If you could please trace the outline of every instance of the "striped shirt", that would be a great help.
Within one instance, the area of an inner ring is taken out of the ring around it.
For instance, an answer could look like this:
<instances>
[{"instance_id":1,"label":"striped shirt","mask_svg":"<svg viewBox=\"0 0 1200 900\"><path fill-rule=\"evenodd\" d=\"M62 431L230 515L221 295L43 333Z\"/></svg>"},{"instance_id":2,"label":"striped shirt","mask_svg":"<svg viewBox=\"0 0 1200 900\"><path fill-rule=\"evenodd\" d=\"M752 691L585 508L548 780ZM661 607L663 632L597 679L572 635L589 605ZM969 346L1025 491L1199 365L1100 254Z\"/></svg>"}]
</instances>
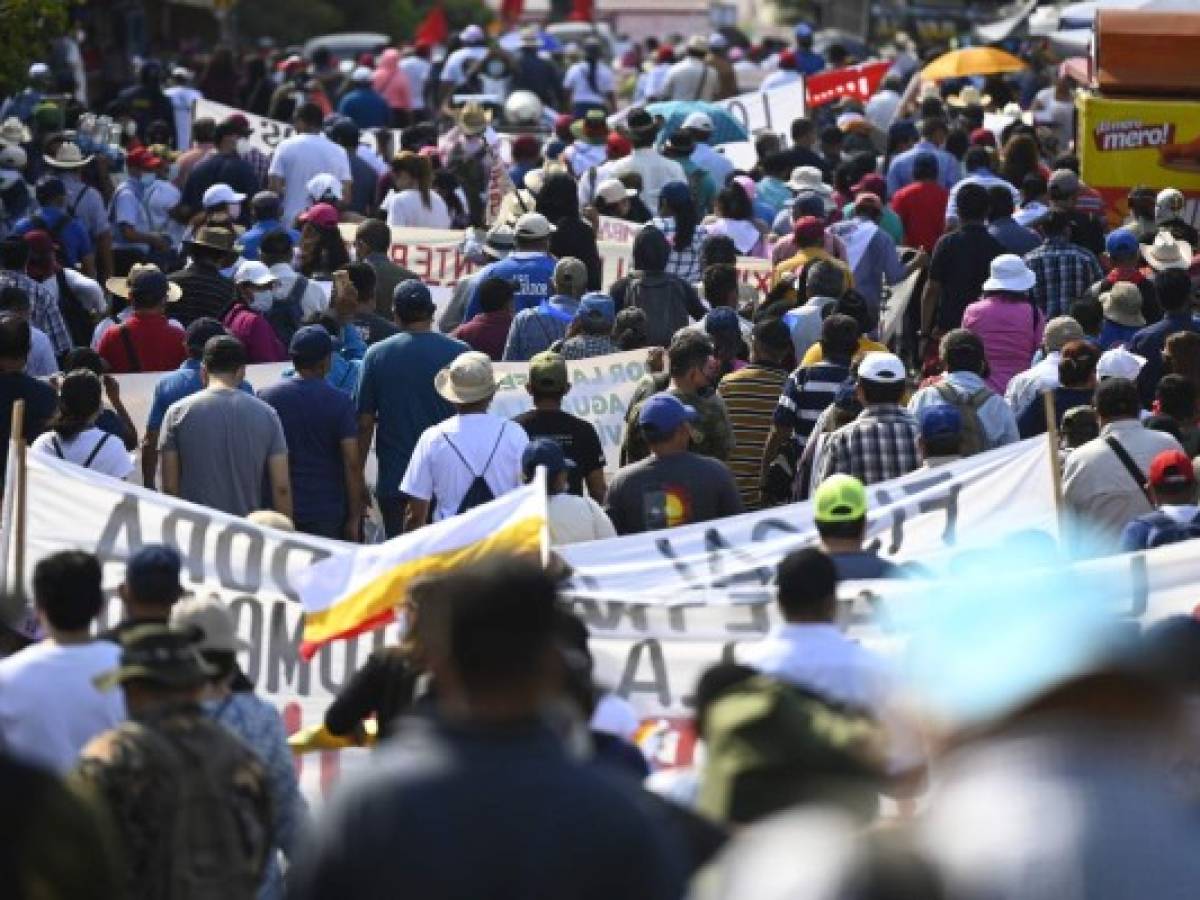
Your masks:
<instances>
[{"instance_id":1,"label":"striped shirt","mask_svg":"<svg viewBox=\"0 0 1200 900\"><path fill-rule=\"evenodd\" d=\"M920 468L920 458L917 443L919 428L914 417L902 407L893 403L880 403L869 406L853 421L830 435L817 482L821 482L835 474L849 474L868 485L899 477Z\"/></svg>"},{"instance_id":2,"label":"striped shirt","mask_svg":"<svg viewBox=\"0 0 1200 900\"><path fill-rule=\"evenodd\" d=\"M168 276L169 280L180 287L182 295L178 302L171 304L170 311L172 316L185 326L202 317L221 318L232 302L234 294L234 285L211 264L191 262L187 267Z\"/></svg>"},{"instance_id":3,"label":"striped shirt","mask_svg":"<svg viewBox=\"0 0 1200 900\"><path fill-rule=\"evenodd\" d=\"M734 475L745 510L760 509L761 501L759 482L762 471L762 459L770 428L773 413L788 375L786 369L766 364L752 364L723 376L716 390L725 401L732 427L738 438L727 462Z\"/></svg>"},{"instance_id":4,"label":"striped shirt","mask_svg":"<svg viewBox=\"0 0 1200 900\"><path fill-rule=\"evenodd\" d=\"M848 359L823 361L813 365L800 367L788 376L774 411L773 421L775 425L792 430L795 439L801 448L807 443L821 414L834 400L839 387L849 378L850 363Z\"/></svg>"},{"instance_id":5,"label":"striped shirt","mask_svg":"<svg viewBox=\"0 0 1200 900\"><path fill-rule=\"evenodd\" d=\"M574 360L598 357L620 352L620 348L616 346L608 335L596 335L580 334L563 341L559 351L566 360Z\"/></svg>"}]
</instances>

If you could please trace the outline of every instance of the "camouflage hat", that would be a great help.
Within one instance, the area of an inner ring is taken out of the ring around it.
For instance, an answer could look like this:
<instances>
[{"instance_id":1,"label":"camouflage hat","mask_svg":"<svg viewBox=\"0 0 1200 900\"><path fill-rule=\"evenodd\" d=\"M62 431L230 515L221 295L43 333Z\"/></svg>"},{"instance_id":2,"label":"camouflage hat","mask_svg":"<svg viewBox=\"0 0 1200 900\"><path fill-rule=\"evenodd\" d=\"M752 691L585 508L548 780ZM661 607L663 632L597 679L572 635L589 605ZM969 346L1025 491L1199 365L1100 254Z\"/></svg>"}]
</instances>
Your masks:
<instances>
[{"instance_id":1,"label":"camouflage hat","mask_svg":"<svg viewBox=\"0 0 1200 900\"><path fill-rule=\"evenodd\" d=\"M146 624L129 630L121 638L122 649L118 668L94 677L93 682L97 689L106 691L126 682L135 681L149 682L164 688L184 689L201 687L216 675L216 671L203 660L191 633L161 624Z\"/></svg>"}]
</instances>

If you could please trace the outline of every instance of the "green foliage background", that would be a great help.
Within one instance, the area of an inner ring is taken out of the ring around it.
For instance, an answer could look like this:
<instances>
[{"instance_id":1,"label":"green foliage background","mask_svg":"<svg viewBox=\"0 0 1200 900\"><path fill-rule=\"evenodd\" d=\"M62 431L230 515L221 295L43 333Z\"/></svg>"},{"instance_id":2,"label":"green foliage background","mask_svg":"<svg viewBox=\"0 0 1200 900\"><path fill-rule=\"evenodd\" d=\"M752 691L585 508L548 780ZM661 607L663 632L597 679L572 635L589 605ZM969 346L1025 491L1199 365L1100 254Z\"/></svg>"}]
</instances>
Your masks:
<instances>
[{"instance_id":1,"label":"green foliage background","mask_svg":"<svg viewBox=\"0 0 1200 900\"><path fill-rule=\"evenodd\" d=\"M68 11L74 0L0 0L0 95L9 94L23 87L30 64L35 61L48 59L51 40L65 32L68 22Z\"/></svg>"}]
</instances>

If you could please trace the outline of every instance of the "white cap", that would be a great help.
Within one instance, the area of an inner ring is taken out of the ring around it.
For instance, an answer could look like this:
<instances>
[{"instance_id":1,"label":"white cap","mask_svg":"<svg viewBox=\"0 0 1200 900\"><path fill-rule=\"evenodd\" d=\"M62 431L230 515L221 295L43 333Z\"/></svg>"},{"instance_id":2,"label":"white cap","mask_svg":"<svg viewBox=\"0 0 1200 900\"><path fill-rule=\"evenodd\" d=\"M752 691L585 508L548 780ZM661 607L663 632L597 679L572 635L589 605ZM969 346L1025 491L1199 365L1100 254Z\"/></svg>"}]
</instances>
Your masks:
<instances>
[{"instance_id":1,"label":"white cap","mask_svg":"<svg viewBox=\"0 0 1200 900\"><path fill-rule=\"evenodd\" d=\"M50 67L46 64L42 62L36 62L31 64L28 70L28 78L32 79L42 77L48 77L51 73Z\"/></svg>"},{"instance_id":2,"label":"white cap","mask_svg":"<svg viewBox=\"0 0 1200 900\"><path fill-rule=\"evenodd\" d=\"M485 34L482 28L476 24L472 24L464 28L460 35L461 39L464 43L473 44L482 43L485 39Z\"/></svg>"},{"instance_id":3,"label":"white cap","mask_svg":"<svg viewBox=\"0 0 1200 900\"><path fill-rule=\"evenodd\" d=\"M19 170L24 169L27 163L27 155L21 147L13 145L7 145L0 148L0 168Z\"/></svg>"},{"instance_id":4,"label":"white cap","mask_svg":"<svg viewBox=\"0 0 1200 900\"><path fill-rule=\"evenodd\" d=\"M235 192L229 185L222 183L217 183L210 186L204 193L202 197L202 206L207 209L224 204L233 204L240 203L245 200L245 194Z\"/></svg>"},{"instance_id":5,"label":"white cap","mask_svg":"<svg viewBox=\"0 0 1200 900\"><path fill-rule=\"evenodd\" d=\"M1099 359L1096 372L1098 378L1117 377L1135 381L1146 362L1146 358L1130 352L1123 348L1115 348L1104 352Z\"/></svg>"},{"instance_id":6,"label":"white cap","mask_svg":"<svg viewBox=\"0 0 1200 900\"><path fill-rule=\"evenodd\" d=\"M719 32L713 32L708 39L708 44L711 49L716 50L726 49L729 43L725 35Z\"/></svg>"},{"instance_id":7,"label":"white cap","mask_svg":"<svg viewBox=\"0 0 1200 900\"><path fill-rule=\"evenodd\" d=\"M531 239L535 240L547 238L556 230L544 215L534 212L524 214L518 218L515 224L515 236L519 239Z\"/></svg>"},{"instance_id":8,"label":"white cap","mask_svg":"<svg viewBox=\"0 0 1200 900\"><path fill-rule=\"evenodd\" d=\"M903 382L907 376L904 365L900 358L890 352L874 351L864 355L858 367L858 378L881 383L896 383Z\"/></svg>"},{"instance_id":9,"label":"white cap","mask_svg":"<svg viewBox=\"0 0 1200 900\"><path fill-rule=\"evenodd\" d=\"M711 133L714 129L713 121L709 115L704 112L696 111L687 115L683 121L681 127L685 129L703 131Z\"/></svg>"},{"instance_id":10,"label":"white cap","mask_svg":"<svg viewBox=\"0 0 1200 900\"><path fill-rule=\"evenodd\" d=\"M258 286L264 286L279 280L264 263L257 261L245 261L237 268L234 279L236 285L248 283Z\"/></svg>"},{"instance_id":11,"label":"white cap","mask_svg":"<svg viewBox=\"0 0 1200 900\"><path fill-rule=\"evenodd\" d=\"M334 176L327 173L322 173L314 176L306 184L306 190L309 197L314 201L320 201L331 195L337 201L342 201L342 183Z\"/></svg>"},{"instance_id":12,"label":"white cap","mask_svg":"<svg viewBox=\"0 0 1200 900\"><path fill-rule=\"evenodd\" d=\"M617 203L624 199L630 198L638 195L638 191L628 188L619 180L615 178L607 178L600 182L596 189L596 195L602 198L606 203L613 204Z\"/></svg>"},{"instance_id":13,"label":"white cap","mask_svg":"<svg viewBox=\"0 0 1200 900\"><path fill-rule=\"evenodd\" d=\"M371 69L365 66L357 66L352 72L350 76L350 80L355 83L372 81L373 77L373 73Z\"/></svg>"}]
</instances>

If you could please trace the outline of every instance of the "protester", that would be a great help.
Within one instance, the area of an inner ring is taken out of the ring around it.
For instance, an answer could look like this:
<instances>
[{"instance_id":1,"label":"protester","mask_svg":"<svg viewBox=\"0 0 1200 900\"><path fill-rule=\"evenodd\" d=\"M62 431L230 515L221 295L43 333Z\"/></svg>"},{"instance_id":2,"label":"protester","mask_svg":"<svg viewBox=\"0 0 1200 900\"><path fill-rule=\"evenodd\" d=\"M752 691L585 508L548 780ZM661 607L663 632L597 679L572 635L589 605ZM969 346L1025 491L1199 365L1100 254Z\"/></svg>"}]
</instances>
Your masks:
<instances>
[{"instance_id":1,"label":"protester","mask_svg":"<svg viewBox=\"0 0 1200 900\"><path fill-rule=\"evenodd\" d=\"M532 438L522 454L522 472L525 483L533 482L538 469L544 469L547 482L548 503L547 508L549 537L552 545L556 546L615 537L616 533L611 522L595 499L568 490L568 478L575 469L574 463L566 457L560 444L551 438Z\"/></svg>"},{"instance_id":2,"label":"protester","mask_svg":"<svg viewBox=\"0 0 1200 900\"><path fill-rule=\"evenodd\" d=\"M345 152L321 133L323 118L320 108L311 102L305 102L296 109L293 120L296 133L282 141L275 149L270 166L268 189L283 198L283 222L289 227L308 205L307 184L313 176L327 172L340 184L343 196L349 196L351 179L349 165Z\"/></svg>"},{"instance_id":3,"label":"protester","mask_svg":"<svg viewBox=\"0 0 1200 900\"><path fill-rule=\"evenodd\" d=\"M1102 357L1100 349L1092 343L1081 340L1073 340L1064 345L1058 355L1057 376L1050 390L1056 425L1061 427L1067 413L1080 406L1091 406L1097 383L1097 367ZM1022 438L1044 434L1048 427L1044 400L1039 396L1032 399L1019 416L1017 422Z\"/></svg>"},{"instance_id":4,"label":"protester","mask_svg":"<svg viewBox=\"0 0 1200 900\"><path fill-rule=\"evenodd\" d=\"M213 672L190 642L190 635L159 625L144 625L130 631L123 640L119 665L105 674L99 686L108 691L120 684L131 721L96 737L84 748L74 778L80 789L104 802L111 813L125 864L125 890L132 896L170 897L182 890L199 890L237 900L254 898L266 866L274 817L265 770L251 749L205 716L198 701ZM181 834L190 836L186 849L179 844Z\"/></svg>"},{"instance_id":5,"label":"protester","mask_svg":"<svg viewBox=\"0 0 1200 900\"><path fill-rule=\"evenodd\" d=\"M562 409L564 397L570 392L570 380L565 358L551 351L545 351L535 355L529 362L529 374L526 388L533 400L533 408L515 417L514 421L524 429L531 441L543 438L552 440L558 445L570 465L566 472L570 492L576 494L586 493L597 502L603 502L606 490L604 467L606 462L596 429L592 424Z\"/></svg>"},{"instance_id":6,"label":"protester","mask_svg":"<svg viewBox=\"0 0 1200 900\"><path fill-rule=\"evenodd\" d=\"M961 452L963 429L962 417L957 407L940 403L924 407L918 415L918 422L920 433L918 444L922 462L921 469L933 469L961 460L963 456Z\"/></svg>"},{"instance_id":7,"label":"protester","mask_svg":"<svg viewBox=\"0 0 1200 900\"><path fill-rule=\"evenodd\" d=\"M95 556L79 551L60 551L39 561L33 571L33 598L39 621L47 637L0 661L0 740L7 753L63 775L76 764L80 751L93 737L123 722L126 713L122 698L96 690L92 679L116 665L119 650L109 642L92 638L90 627L102 610L101 569Z\"/></svg>"},{"instance_id":8,"label":"protester","mask_svg":"<svg viewBox=\"0 0 1200 900\"><path fill-rule=\"evenodd\" d=\"M692 424L700 421L698 412L669 393L657 393L638 407L636 425L649 450L650 456L620 468L610 484L604 508L619 534L632 534L706 521L740 513L743 509L733 475L722 462L688 451L693 439Z\"/></svg>"},{"instance_id":9,"label":"protester","mask_svg":"<svg viewBox=\"0 0 1200 900\"><path fill-rule=\"evenodd\" d=\"M44 232L51 236L57 251L61 256L61 264L72 269L79 269L85 276L94 276L96 271L94 248L89 234L82 223L67 211L67 192L65 184L59 177L48 177L38 184L35 193L38 206L32 213L15 224L12 233L23 236L33 231Z\"/></svg>"},{"instance_id":10,"label":"protester","mask_svg":"<svg viewBox=\"0 0 1200 900\"><path fill-rule=\"evenodd\" d=\"M475 350L485 354L494 361L502 360L514 321L513 305L515 288L513 282L499 277L487 276L482 279L477 288L476 296L479 312L454 330L453 337L463 342ZM522 310L523 314L537 310L539 306Z\"/></svg>"},{"instance_id":11,"label":"protester","mask_svg":"<svg viewBox=\"0 0 1200 900\"><path fill-rule=\"evenodd\" d=\"M1200 510L1197 506L1197 481L1191 457L1177 450L1167 450L1158 454L1151 462L1147 477L1147 492L1155 511L1136 517L1124 526L1120 539L1120 548L1122 552L1147 550L1200 537Z\"/></svg>"},{"instance_id":12,"label":"protester","mask_svg":"<svg viewBox=\"0 0 1200 900\"><path fill-rule=\"evenodd\" d=\"M1125 347L1136 333L1147 325L1142 312L1142 296L1136 286L1128 282L1117 282L1106 292L1099 297L1104 314L1104 320L1098 342L1102 350L1106 350Z\"/></svg>"},{"instance_id":13,"label":"protester","mask_svg":"<svg viewBox=\"0 0 1200 900\"><path fill-rule=\"evenodd\" d=\"M450 213L443 198L432 188L433 172L428 157L402 150L392 161L391 168L394 187L380 206L387 214L386 222L389 227L430 228L444 229L451 227Z\"/></svg>"},{"instance_id":14,"label":"protester","mask_svg":"<svg viewBox=\"0 0 1200 900\"><path fill-rule=\"evenodd\" d=\"M490 264L484 268L467 303L465 317L468 321L480 312L479 287L483 279L492 278L515 281L517 289L514 298L516 312L535 307L551 295L550 283L553 277L556 261L548 251L550 238L555 229L545 217L539 213L525 213L515 223L515 250L505 258Z\"/></svg>"},{"instance_id":15,"label":"protester","mask_svg":"<svg viewBox=\"0 0 1200 900\"><path fill-rule=\"evenodd\" d=\"M1036 286L1036 275L1018 256L1002 253L991 261L989 279L983 283L981 298L970 304L963 313L962 327L978 336L986 356L988 370L986 380L989 387L1003 395L1011 378L1026 367L1041 342L1045 320L1038 307L1031 303L1031 293Z\"/></svg>"},{"instance_id":16,"label":"protester","mask_svg":"<svg viewBox=\"0 0 1200 900\"><path fill-rule=\"evenodd\" d=\"M260 243L260 261L267 266L275 279L274 302L269 312L269 317L276 326L285 323L294 330L304 318L323 312L328 306L328 295L315 281L300 273L292 266L296 245L289 230L277 229L264 235Z\"/></svg>"},{"instance_id":17,"label":"protester","mask_svg":"<svg viewBox=\"0 0 1200 900\"><path fill-rule=\"evenodd\" d=\"M1083 295L1091 284L1103 276L1099 261L1091 251L1071 242L1072 227L1070 215L1060 211L1054 211L1043 219L1040 226L1045 238L1044 244L1026 255L1026 263L1037 279L1031 293L1032 300L1047 317L1052 318L1063 314L1073 300Z\"/></svg>"},{"instance_id":18,"label":"protester","mask_svg":"<svg viewBox=\"0 0 1200 900\"><path fill-rule=\"evenodd\" d=\"M1034 250L1042 243L1043 239L1038 233L1016 221L1014 215L1016 209L1012 193L1006 185L994 185L988 188L989 203L988 230L1001 245L1005 252L1022 256Z\"/></svg>"},{"instance_id":19,"label":"protester","mask_svg":"<svg viewBox=\"0 0 1200 900\"><path fill-rule=\"evenodd\" d=\"M593 292L584 295L580 300L579 309L563 340L551 346L567 360L576 360L603 356L619 352L623 348L616 343L615 336L617 332L615 305L611 297L603 293ZM645 317L640 309L632 308L621 312L640 316L641 329L640 346L645 346Z\"/></svg>"},{"instance_id":20,"label":"protester","mask_svg":"<svg viewBox=\"0 0 1200 900\"><path fill-rule=\"evenodd\" d=\"M0 241L0 288L15 287L25 292L30 302L30 324L43 332L49 337L55 354L63 354L72 347L71 337L59 308L50 292L26 274L31 251L29 244L19 238L11 237Z\"/></svg>"},{"instance_id":21,"label":"protester","mask_svg":"<svg viewBox=\"0 0 1200 900\"><path fill-rule=\"evenodd\" d=\"M435 391L454 408L456 414L445 421L427 428L417 441L399 488L408 498L404 529L411 532L424 526L428 520L441 521L474 508L518 487L520 483L520 457L529 439L521 427L487 412L496 391L496 380L490 359L483 353L470 351L455 357L434 379Z\"/></svg>"},{"instance_id":22,"label":"protester","mask_svg":"<svg viewBox=\"0 0 1200 900\"><path fill-rule=\"evenodd\" d=\"M173 315L182 293L178 286L170 282L156 266L133 266L127 279L110 281L109 289L128 295L133 312L126 321L108 328L100 339L97 350L113 373L170 371L180 365L185 358L184 337L182 330L167 318L167 304L171 303Z\"/></svg>"},{"instance_id":23,"label":"protester","mask_svg":"<svg viewBox=\"0 0 1200 900\"><path fill-rule=\"evenodd\" d=\"M634 307L646 313L648 342L658 346L667 346L677 331L689 324L692 319L701 320L707 312L691 283L667 271L671 252L666 236L656 228L648 225L642 228L634 239L632 254L634 272L613 284L611 294L617 308Z\"/></svg>"},{"instance_id":24,"label":"protester","mask_svg":"<svg viewBox=\"0 0 1200 900\"><path fill-rule=\"evenodd\" d=\"M1042 357L1037 363L1013 376L1005 390L1005 398L1014 415L1019 417L1044 391L1058 386L1058 367L1062 349L1068 342L1084 340L1084 331L1077 320L1069 316L1061 316L1048 321L1044 329L1041 349Z\"/></svg>"},{"instance_id":25,"label":"protester","mask_svg":"<svg viewBox=\"0 0 1200 900\"><path fill-rule=\"evenodd\" d=\"M39 329L30 325L30 348L23 373L30 376L42 378L50 376L59 371L59 366L49 337ZM0 315L12 317L28 323L31 316L29 297L25 291L16 287L0 287Z\"/></svg>"},{"instance_id":26,"label":"protester","mask_svg":"<svg viewBox=\"0 0 1200 900\"><path fill-rule=\"evenodd\" d=\"M378 220L368 219L358 225L355 235L355 259L372 267L376 277L374 302L376 310L380 316L390 317L392 313L392 298L396 286L402 281L416 278L415 274L392 261L388 255L391 245L391 234L389 228Z\"/></svg>"},{"instance_id":27,"label":"protester","mask_svg":"<svg viewBox=\"0 0 1200 900\"><path fill-rule=\"evenodd\" d=\"M293 246L299 243L300 233L285 226L282 220L282 204L278 195L271 191L264 190L252 195L250 208L253 224L239 238L236 245L242 259L250 261L258 261L260 244L266 235L277 230L284 230L292 240Z\"/></svg>"},{"instance_id":28,"label":"protester","mask_svg":"<svg viewBox=\"0 0 1200 900\"><path fill-rule=\"evenodd\" d=\"M240 264L234 275L235 298L225 313L222 322L232 336L238 340L245 350L247 363L251 364L279 362L285 359L287 351L267 315L275 304L278 281L264 262L248 262Z\"/></svg>"},{"instance_id":29,"label":"protester","mask_svg":"<svg viewBox=\"0 0 1200 900\"><path fill-rule=\"evenodd\" d=\"M279 417L269 405L239 389L245 375L246 359L243 347L235 338L226 335L209 338L203 349L201 376L206 388L173 404L164 416L158 447L162 463L162 492L239 517L268 506L289 517L293 514L293 496L289 477L287 448ZM264 485L269 484L269 498L264 496Z\"/></svg>"},{"instance_id":30,"label":"protester","mask_svg":"<svg viewBox=\"0 0 1200 900\"><path fill-rule=\"evenodd\" d=\"M73 463L89 470L118 479L125 479L134 469L133 463L121 440L95 426L102 409L103 386L99 376L87 369L77 369L64 375L59 384L58 412L47 425L47 432L38 437L31 446L32 451Z\"/></svg>"},{"instance_id":31,"label":"protester","mask_svg":"<svg viewBox=\"0 0 1200 900\"><path fill-rule=\"evenodd\" d=\"M242 129L238 123L227 119L216 126L213 137L214 145L212 152L192 168L182 187L182 202L189 211L199 211L202 207L207 208L211 206L208 192L215 187L220 189L220 202L233 204L237 206L230 211L230 220L237 221L241 220L240 203L247 198L255 196L262 187L252 166L239 155L238 145Z\"/></svg>"},{"instance_id":32,"label":"protester","mask_svg":"<svg viewBox=\"0 0 1200 900\"><path fill-rule=\"evenodd\" d=\"M946 209L950 193L938 180L938 159L931 151L924 151L916 155L912 169L913 181L891 195L890 206L901 221L906 243L932 254L939 239L945 230Z\"/></svg>"},{"instance_id":33,"label":"protester","mask_svg":"<svg viewBox=\"0 0 1200 900\"><path fill-rule=\"evenodd\" d=\"M641 198L647 209L654 210L658 209L662 189L667 184L673 182L687 183L687 177L679 163L665 158L655 147L661 124L645 109L634 107L626 118L626 126L633 148L632 153L610 164L607 171L610 177L620 178L631 173L639 174L642 183Z\"/></svg>"},{"instance_id":34,"label":"protester","mask_svg":"<svg viewBox=\"0 0 1200 900\"><path fill-rule=\"evenodd\" d=\"M564 338L571 324L579 314L579 302L587 288L587 268L580 260L571 257L559 258L555 266L552 282L552 295L535 307L521 311L512 322L504 348L503 359L507 361L526 361Z\"/></svg>"},{"instance_id":35,"label":"protester","mask_svg":"<svg viewBox=\"0 0 1200 900\"><path fill-rule=\"evenodd\" d=\"M187 266L171 274L168 279L180 292L178 300L173 302L172 313L184 326L201 317L220 318L234 298L235 293L232 281L222 271L234 262L236 255L234 233L227 228L211 227L200 227L191 238L183 242L190 261Z\"/></svg>"},{"instance_id":36,"label":"protester","mask_svg":"<svg viewBox=\"0 0 1200 900\"><path fill-rule=\"evenodd\" d=\"M1144 357L1147 361L1138 375L1139 390L1143 403L1148 405L1153 397L1153 389L1166 370L1164 355L1168 338L1179 333L1199 333L1200 327L1191 314L1192 285L1184 270L1168 269L1156 274L1153 283L1153 288L1163 314L1161 320L1139 330L1128 341L1127 348L1130 352Z\"/></svg>"}]
</instances>

